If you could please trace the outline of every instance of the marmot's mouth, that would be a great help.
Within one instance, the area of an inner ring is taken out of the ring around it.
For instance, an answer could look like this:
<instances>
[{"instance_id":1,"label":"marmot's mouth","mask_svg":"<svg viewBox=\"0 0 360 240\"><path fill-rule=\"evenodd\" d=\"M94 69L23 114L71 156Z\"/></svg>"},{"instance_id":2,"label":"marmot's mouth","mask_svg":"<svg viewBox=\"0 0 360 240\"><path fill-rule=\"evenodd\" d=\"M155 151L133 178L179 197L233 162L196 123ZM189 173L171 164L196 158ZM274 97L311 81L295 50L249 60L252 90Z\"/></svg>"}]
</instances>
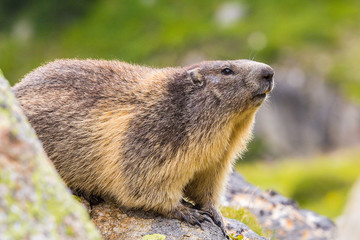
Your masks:
<instances>
[{"instance_id":1,"label":"marmot's mouth","mask_svg":"<svg viewBox=\"0 0 360 240\"><path fill-rule=\"evenodd\" d=\"M270 84L265 91L261 91L261 92L254 95L253 98L254 99L262 99L266 97L267 93L271 92L273 88L273 84Z\"/></svg>"},{"instance_id":2,"label":"marmot's mouth","mask_svg":"<svg viewBox=\"0 0 360 240\"><path fill-rule=\"evenodd\" d=\"M258 94L253 97L253 99L257 98L255 99L261 98L265 98L267 94L265 93L260 93L262 94Z\"/></svg>"}]
</instances>

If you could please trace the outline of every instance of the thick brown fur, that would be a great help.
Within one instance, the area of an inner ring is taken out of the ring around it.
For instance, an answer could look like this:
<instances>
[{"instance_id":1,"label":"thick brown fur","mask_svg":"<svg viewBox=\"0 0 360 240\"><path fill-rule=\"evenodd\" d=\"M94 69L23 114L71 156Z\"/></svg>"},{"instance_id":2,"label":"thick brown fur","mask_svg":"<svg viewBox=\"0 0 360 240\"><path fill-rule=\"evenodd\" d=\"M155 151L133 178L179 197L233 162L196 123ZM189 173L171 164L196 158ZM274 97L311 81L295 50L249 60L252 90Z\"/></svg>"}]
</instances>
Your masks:
<instances>
[{"instance_id":1,"label":"thick brown fur","mask_svg":"<svg viewBox=\"0 0 360 240\"><path fill-rule=\"evenodd\" d=\"M13 89L25 113L42 142L47 153L61 176L70 188L92 195L114 198L121 206L155 211L166 216L180 218L195 224L201 217L181 202L183 198L192 201L199 208L211 215L217 215L217 205L236 155L244 151L249 140L256 110L264 100L266 93L272 89L272 69L267 65L247 60L223 61L209 61L182 68L169 68L157 69L116 61L94 60L58 60L38 68L27 75ZM232 69L232 74L223 73L225 68Z\"/></svg>"}]
</instances>

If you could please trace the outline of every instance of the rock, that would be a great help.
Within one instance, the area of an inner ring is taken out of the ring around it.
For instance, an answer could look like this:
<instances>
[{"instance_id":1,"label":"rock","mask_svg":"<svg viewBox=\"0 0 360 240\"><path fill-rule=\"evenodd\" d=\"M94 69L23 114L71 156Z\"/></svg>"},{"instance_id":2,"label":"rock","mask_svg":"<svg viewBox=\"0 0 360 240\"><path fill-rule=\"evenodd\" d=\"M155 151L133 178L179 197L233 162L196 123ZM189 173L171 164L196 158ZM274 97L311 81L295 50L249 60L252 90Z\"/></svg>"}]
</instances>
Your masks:
<instances>
[{"instance_id":1,"label":"rock","mask_svg":"<svg viewBox=\"0 0 360 240\"><path fill-rule=\"evenodd\" d=\"M76 200L71 195L51 164L42 148L41 144L35 135L34 131L28 123L11 91L7 81L0 75L0 240L25 239L99 239L101 238L96 229L90 221L86 212Z\"/></svg>"},{"instance_id":2,"label":"rock","mask_svg":"<svg viewBox=\"0 0 360 240\"><path fill-rule=\"evenodd\" d=\"M257 216L259 222L264 228L269 229L274 232L274 237L280 240L285 239L298 240L323 240L334 239L334 236L336 228L333 222L329 219L325 217L308 210L299 209L296 202L281 195L273 191L269 191L265 192L245 181L243 177L237 173L233 173L230 178L227 191L223 199L222 204L228 206L244 207Z\"/></svg>"},{"instance_id":3,"label":"rock","mask_svg":"<svg viewBox=\"0 0 360 240\"><path fill-rule=\"evenodd\" d=\"M162 239L162 236L166 237L166 240L176 240L181 239L198 240L202 239L221 240L226 239L219 227L211 222L204 222L202 225L202 229L197 226L191 226L184 222L177 220L164 218L164 217L147 212L132 210L127 210L120 208L115 203L103 203L90 207L86 200L82 199L82 201L87 208L93 222L99 230L104 238L108 240L123 239ZM225 219L225 224L229 233L233 233L235 236L242 235L243 239L254 240L265 240L265 238L259 236L244 224L232 219Z\"/></svg>"},{"instance_id":4,"label":"rock","mask_svg":"<svg viewBox=\"0 0 360 240\"><path fill-rule=\"evenodd\" d=\"M360 240L360 177L353 187L343 215L339 218L338 222L338 231L336 239L339 240Z\"/></svg>"},{"instance_id":5,"label":"rock","mask_svg":"<svg viewBox=\"0 0 360 240\"><path fill-rule=\"evenodd\" d=\"M253 231L246 225L245 224L233 219L225 218L224 217L224 221L228 234L233 234L234 239L235 238L238 238L238 236L243 236L242 240L243 239L256 240L266 240L266 238L260 236Z\"/></svg>"}]
</instances>

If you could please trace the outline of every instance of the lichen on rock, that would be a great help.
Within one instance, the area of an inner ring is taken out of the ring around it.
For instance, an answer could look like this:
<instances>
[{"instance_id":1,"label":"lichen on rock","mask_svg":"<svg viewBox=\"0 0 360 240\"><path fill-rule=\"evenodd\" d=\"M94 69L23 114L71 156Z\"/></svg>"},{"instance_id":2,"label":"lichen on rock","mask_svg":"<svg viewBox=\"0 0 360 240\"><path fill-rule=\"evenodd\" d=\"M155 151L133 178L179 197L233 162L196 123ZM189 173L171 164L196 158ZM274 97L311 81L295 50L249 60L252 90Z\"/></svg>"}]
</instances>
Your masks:
<instances>
[{"instance_id":1,"label":"lichen on rock","mask_svg":"<svg viewBox=\"0 0 360 240\"><path fill-rule=\"evenodd\" d=\"M77 201L73 199L71 195L48 159L34 131L28 123L11 91L8 82L0 75L0 195L0 239L4 240L11 239L102 239L90 221L86 212Z\"/></svg>"},{"instance_id":2,"label":"lichen on rock","mask_svg":"<svg viewBox=\"0 0 360 240\"><path fill-rule=\"evenodd\" d=\"M166 238L166 236L161 234L151 234L147 235L144 235L142 238L142 240L165 240Z\"/></svg>"}]
</instances>

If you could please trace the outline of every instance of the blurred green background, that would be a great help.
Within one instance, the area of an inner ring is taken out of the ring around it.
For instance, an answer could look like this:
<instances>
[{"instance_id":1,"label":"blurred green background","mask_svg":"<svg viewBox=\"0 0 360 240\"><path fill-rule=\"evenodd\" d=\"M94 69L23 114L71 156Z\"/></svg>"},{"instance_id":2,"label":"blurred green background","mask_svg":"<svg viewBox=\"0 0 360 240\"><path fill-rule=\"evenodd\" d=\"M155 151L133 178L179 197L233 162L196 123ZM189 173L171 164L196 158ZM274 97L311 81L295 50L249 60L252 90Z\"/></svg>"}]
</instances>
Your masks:
<instances>
[{"instance_id":1,"label":"blurred green background","mask_svg":"<svg viewBox=\"0 0 360 240\"><path fill-rule=\"evenodd\" d=\"M352 115L329 115L334 118L358 119L360 99L360 0L326 0L306 1L290 0L268 1L252 0L230 1L200 0L167 1L161 0L88 0L71 1L67 0L0 0L0 67L9 81L14 84L33 68L56 58L95 58L116 59L159 67L188 64L205 59L234 59L245 58L268 63L275 68L280 80L290 78L280 72L296 67L305 78L326 85L326 93L342 100L341 108L351 107ZM325 137L325 144L313 145L305 151L282 151L281 145L270 145L260 130L256 131L255 138L249 147L249 151L235 167L251 182L265 188L272 188L289 197L296 199L301 206L331 217L335 217L341 214L349 189L360 173L360 162L359 139L354 137L350 149L342 150L348 143L328 143ZM326 131L316 127L312 131L323 131L322 137L329 135L336 139L338 133L333 133L331 125ZM276 105L278 101L285 102L278 97L287 89L280 89L274 93L274 100L268 105ZM355 121L353 134L359 134L359 123ZM296 93L299 99L306 98L299 87ZM278 121L292 122L279 116ZM308 119L312 120L312 113L308 112ZM318 124L322 127L322 121L318 120ZM273 149L280 149L275 154ZM318 109L323 109L320 103ZM308 106L311 102L302 105ZM301 143L298 147L302 150Z\"/></svg>"}]
</instances>

